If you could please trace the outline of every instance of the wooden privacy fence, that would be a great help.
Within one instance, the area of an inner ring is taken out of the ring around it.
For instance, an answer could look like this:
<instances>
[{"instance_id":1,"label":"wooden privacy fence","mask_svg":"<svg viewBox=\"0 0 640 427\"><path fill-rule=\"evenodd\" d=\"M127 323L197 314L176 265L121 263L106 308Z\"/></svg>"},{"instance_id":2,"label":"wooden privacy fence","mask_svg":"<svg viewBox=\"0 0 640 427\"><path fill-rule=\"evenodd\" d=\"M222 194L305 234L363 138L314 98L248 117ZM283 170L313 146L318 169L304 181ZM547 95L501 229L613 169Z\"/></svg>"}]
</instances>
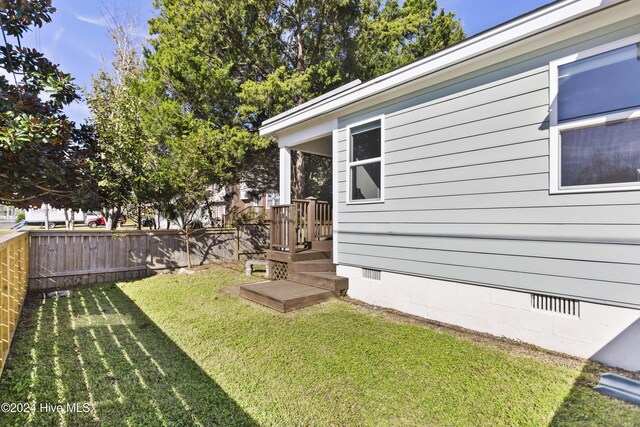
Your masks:
<instances>
[{"instance_id":1,"label":"wooden privacy fence","mask_svg":"<svg viewBox=\"0 0 640 427\"><path fill-rule=\"evenodd\" d=\"M2 358L0 365L0 375L3 370L5 362L18 321L27 291L28 277L29 237L28 233L19 233L0 238L0 285L1 289L0 302L0 325Z\"/></svg>"},{"instance_id":2,"label":"wooden privacy fence","mask_svg":"<svg viewBox=\"0 0 640 427\"><path fill-rule=\"evenodd\" d=\"M149 232L137 231L114 232L94 231L69 232L65 231L30 231L31 237L29 267L29 291L39 291L112 281L127 280L144 277L159 271L187 267L186 246L184 236L180 230ZM189 245L192 265L195 266L218 260L230 260L245 257L254 257L264 253L268 246L268 225L242 225L234 230L198 230L191 232Z\"/></svg>"}]
</instances>

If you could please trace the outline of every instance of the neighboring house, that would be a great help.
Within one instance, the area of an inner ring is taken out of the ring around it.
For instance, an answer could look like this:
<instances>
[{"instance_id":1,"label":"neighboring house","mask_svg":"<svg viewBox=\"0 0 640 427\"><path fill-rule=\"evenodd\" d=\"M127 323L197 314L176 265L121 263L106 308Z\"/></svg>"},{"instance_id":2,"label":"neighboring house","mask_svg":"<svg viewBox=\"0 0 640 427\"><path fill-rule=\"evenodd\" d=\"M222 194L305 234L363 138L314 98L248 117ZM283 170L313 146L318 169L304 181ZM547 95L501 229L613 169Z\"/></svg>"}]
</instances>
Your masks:
<instances>
[{"instance_id":1,"label":"neighboring house","mask_svg":"<svg viewBox=\"0 0 640 427\"><path fill-rule=\"evenodd\" d=\"M229 211L247 211L256 208L255 211L266 212L272 206L278 204L279 200L279 192L274 190L257 191L253 190L245 183L241 183L236 197L232 201L226 199L227 189L222 186L213 188L213 195L210 200L210 207L214 225L221 225L226 224L230 218ZM208 218L204 220L207 224Z\"/></svg>"},{"instance_id":2,"label":"neighboring house","mask_svg":"<svg viewBox=\"0 0 640 427\"><path fill-rule=\"evenodd\" d=\"M640 369L640 1L567 0L557 1L395 71L363 83L357 81L264 122L260 134L278 137L280 148L281 203L290 203L290 149L333 156L333 255L338 274L349 278L349 295L366 302L583 357L592 358L629 369Z\"/></svg>"},{"instance_id":3,"label":"neighboring house","mask_svg":"<svg viewBox=\"0 0 640 427\"><path fill-rule=\"evenodd\" d=\"M250 189L246 184L242 183L236 197L234 196L231 201L227 196L227 189L223 186L215 185L209 188L211 196L209 198L208 203L203 203L198 210L193 215L191 219L201 224L205 227L214 227L231 226L229 213L232 209L238 211L251 209L253 207L263 212L278 202L278 192L273 190L258 192ZM163 216L156 212L153 219L158 224L160 229L171 228L180 228L178 224L174 221L169 221Z\"/></svg>"},{"instance_id":4,"label":"neighboring house","mask_svg":"<svg viewBox=\"0 0 640 427\"><path fill-rule=\"evenodd\" d=\"M279 195L278 191L274 190L257 191L250 188L243 182L240 186L240 199L247 205L261 207L267 209L279 203Z\"/></svg>"},{"instance_id":5,"label":"neighboring house","mask_svg":"<svg viewBox=\"0 0 640 427\"><path fill-rule=\"evenodd\" d=\"M0 204L0 221L5 222L15 222L17 217L18 213L20 210L12 206L9 206Z\"/></svg>"}]
</instances>

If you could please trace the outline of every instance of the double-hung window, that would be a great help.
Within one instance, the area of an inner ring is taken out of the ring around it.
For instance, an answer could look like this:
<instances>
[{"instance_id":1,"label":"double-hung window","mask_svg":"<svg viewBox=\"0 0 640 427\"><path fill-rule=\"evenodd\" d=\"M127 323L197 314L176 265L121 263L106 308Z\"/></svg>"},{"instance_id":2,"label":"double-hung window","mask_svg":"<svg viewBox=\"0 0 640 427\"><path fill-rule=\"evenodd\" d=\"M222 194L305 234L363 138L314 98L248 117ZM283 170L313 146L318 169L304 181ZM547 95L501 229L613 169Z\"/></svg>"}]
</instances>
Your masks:
<instances>
[{"instance_id":1,"label":"double-hung window","mask_svg":"<svg viewBox=\"0 0 640 427\"><path fill-rule=\"evenodd\" d=\"M349 203L383 202L383 119L381 118L362 124L347 128L348 141L347 160L347 187Z\"/></svg>"},{"instance_id":2,"label":"double-hung window","mask_svg":"<svg viewBox=\"0 0 640 427\"><path fill-rule=\"evenodd\" d=\"M550 63L550 94L552 103L550 113L550 189L551 193L623 190L640 190L640 36L636 36L568 57Z\"/></svg>"}]
</instances>

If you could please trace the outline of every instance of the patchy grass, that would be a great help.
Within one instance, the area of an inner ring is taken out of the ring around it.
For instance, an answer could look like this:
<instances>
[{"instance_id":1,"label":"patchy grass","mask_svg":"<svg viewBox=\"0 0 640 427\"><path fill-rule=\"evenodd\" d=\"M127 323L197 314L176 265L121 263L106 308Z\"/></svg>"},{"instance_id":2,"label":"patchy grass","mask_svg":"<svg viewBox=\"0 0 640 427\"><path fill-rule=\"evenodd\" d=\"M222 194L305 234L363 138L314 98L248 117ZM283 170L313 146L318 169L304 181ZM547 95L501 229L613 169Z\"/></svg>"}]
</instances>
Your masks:
<instances>
[{"instance_id":1,"label":"patchy grass","mask_svg":"<svg viewBox=\"0 0 640 427\"><path fill-rule=\"evenodd\" d=\"M2 423L44 425L157 425L483 425L639 425L640 409L602 396L590 390L599 373L597 365L582 367L574 362L532 351L516 352L409 322L398 321L397 317L336 300L284 316L220 291L220 287L248 280L239 267L218 266L193 275L164 275L133 282L102 285L76 291L70 297L44 300L31 299L26 306L0 387L0 402L62 403L90 401L92 409L86 413L33 412L4 415Z\"/></svg>"}]
</instances>

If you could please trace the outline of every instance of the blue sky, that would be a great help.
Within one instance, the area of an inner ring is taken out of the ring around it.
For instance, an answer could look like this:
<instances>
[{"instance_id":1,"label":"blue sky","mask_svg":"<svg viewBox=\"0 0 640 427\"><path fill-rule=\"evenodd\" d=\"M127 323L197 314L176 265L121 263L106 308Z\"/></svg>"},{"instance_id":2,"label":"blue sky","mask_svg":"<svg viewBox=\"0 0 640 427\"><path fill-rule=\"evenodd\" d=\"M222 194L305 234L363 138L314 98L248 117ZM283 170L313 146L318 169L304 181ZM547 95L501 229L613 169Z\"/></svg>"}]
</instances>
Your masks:
<instances>
[{"instance_id":1,"label":"blue sky","mask_svg":"<svg viewBox=\"0 0 640 427\"><path fill-rule=\"evenodd\" d=\"M492 27L547 4L552 3L552 0L438 0L438 5L443 8L448 12L455 11L457 17L461 19L467 35L471 36Z\"/></svg>"},{"instance_id":2,"label":"blue sky","mask_svg":"<svg viewBox=\"0 0 640 427\"><path fill-rule=\"evenodd\" d=\"M58 11L52 15L52 23L44 24L41 29L35 29L27 34L23 41L24 46L34 47L42 52L52 61L59 64L64 72L70 73L80 87L91 88L91 76L97 74L99 69L110 66L113 44L107 30L110 19L110 13L129 13L136 16L138 41L142 42L147 34L146 23L155 13L152 7L152 0L53 0L53 5ZM89 116L89 110L83 101L67 107L66 111L71 119L81 123Z\"/></svg>"},{"instance_id":3,"label":"blue sky","mask_svg":"<svg viewBox=\"0 0 640 427\"><path fill-rule=\"evenodd\" d=\"M137 33L141 42L147 33L146 21L155 14L151 0L54 0L53 4L58 10L53 16L53 21L42 28L31 32L25 37L24 44L38 49L54 62L60 64L63 71L71 73L79 86L90 88L91 76L96 74L100 68L109 66L113 45L107 31L109 19L109 11L126 11L138 17ZM439 0L437 4L449 11L456 11L457 16L462 19L464 28L468 35L472 35L551 2L550 0ZM82 122L90 115L85 103L77 103L67 108L67 113L75 122Z\"/></svg>"}]
</instances>

